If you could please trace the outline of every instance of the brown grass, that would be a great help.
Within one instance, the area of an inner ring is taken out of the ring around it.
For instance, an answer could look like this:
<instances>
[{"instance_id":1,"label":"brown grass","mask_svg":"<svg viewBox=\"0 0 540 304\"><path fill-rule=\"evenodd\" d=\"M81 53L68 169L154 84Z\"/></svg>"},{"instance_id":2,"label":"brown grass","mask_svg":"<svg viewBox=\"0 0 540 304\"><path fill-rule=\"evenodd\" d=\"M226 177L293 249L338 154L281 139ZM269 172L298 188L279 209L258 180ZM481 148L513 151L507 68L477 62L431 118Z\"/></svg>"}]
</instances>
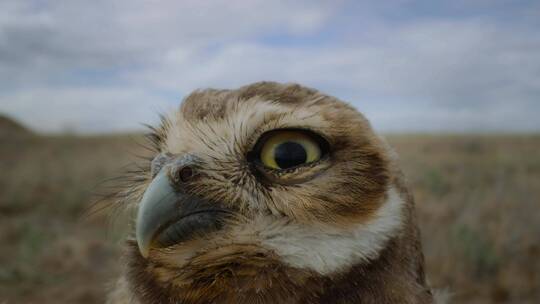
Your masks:
<instances>
[{"instance_id":1,"label":"brown grass","mask_svg":"<svg viewBox=\"0 0 540 304\"><path fill-rule=\"evenodd\" d=\"M416 197L430 280L434 286L449 289L454 292L454 303L536 303L540 297L540 144L540 136L400 136L388 137L400 155L403 168ZM107 285L118 273L120 236L104 216L88 220L81 216L95 198L95 192L107 192L106 187L97 186L102 180L119 175L125 165L134 160L133 154L144 152L127 136L91 137L49 137L27 136L18 138L2 138L0 146L0 294L0 303L103 303Z\"/></svg>"}]
</instances>

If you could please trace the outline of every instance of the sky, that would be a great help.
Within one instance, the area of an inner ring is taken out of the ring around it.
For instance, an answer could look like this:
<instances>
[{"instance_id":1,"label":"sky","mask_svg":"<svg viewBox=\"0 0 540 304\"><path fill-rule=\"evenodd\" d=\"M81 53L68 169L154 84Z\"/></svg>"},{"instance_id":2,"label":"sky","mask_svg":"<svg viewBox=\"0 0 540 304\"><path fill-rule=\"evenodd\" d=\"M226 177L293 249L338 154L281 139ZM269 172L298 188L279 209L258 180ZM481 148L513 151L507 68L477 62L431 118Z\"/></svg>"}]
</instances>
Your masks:
<instances>
[{"instance_id":1,"label":"sky","mask_svg":"<svg viewBox=\"0 0 540 304\"><path fill-rule=\"evenodd\" d=\"M0 5L0 110L38 131L46 133L69 132L93 133L141 130L142 123L156 123L159 114L176 109L185 95L198 88L234 88L261 80L298 83L316 88L350 103L367 116L377 130L388 132L540 132L540 1L466 0L442 1L270 1L266 0L164 1L121 0L67 1L47 1L1 0Z\"/></svg>"}]
</instances>

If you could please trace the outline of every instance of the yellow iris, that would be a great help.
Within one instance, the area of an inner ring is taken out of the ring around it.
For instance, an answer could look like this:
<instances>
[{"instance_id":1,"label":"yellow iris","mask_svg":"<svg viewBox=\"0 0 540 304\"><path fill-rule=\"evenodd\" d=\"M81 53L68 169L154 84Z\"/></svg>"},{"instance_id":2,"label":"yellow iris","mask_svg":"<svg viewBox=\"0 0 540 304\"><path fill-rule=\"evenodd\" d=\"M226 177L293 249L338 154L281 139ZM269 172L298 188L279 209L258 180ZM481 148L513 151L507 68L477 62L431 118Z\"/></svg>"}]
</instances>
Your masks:
<instances>
[{"instance_id":1,"label":"yellow iris","mask_svg":"<svg viewBox=\"0 0 540 304\"><path fill-rule=\"evenodd\" d=\"M320 159L322 154L321 149L316 141L303 132L297 131L278 131L267 139L264 143L261 150L260 158L264 165L270 168L277 169L284 169L294 167L303 164L314 162Z\"/></svg>"}]
</instances>

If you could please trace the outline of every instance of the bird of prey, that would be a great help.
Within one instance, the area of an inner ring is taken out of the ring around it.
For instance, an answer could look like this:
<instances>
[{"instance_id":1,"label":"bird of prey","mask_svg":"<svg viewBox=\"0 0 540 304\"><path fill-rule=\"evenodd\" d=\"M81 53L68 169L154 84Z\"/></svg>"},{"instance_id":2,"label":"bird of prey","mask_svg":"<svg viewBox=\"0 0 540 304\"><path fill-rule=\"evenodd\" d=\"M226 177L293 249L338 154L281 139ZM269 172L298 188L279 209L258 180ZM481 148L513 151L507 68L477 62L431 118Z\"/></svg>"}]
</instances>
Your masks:
<instances>
[{"instance_id":1,"label":"bird of prey","mask_svg":"<svg viewBox=\"0 0 540 304\"><path fill-rule=\"evenodd\" d=\"M183 303L187 304L204 303L433 303L433 295L425 279L423 255L414 213L413 199L405 184L394 153L384 140L375 133L367 119L350 105L316 90L295 84L259 82L233 90L200 89L186 97L177 111L164 116L161 125L154 128L150 137L156 153L137 183L131 186L128 204L137 210L132 237L127 241L125 270L108 299L108 303Z\"/></svg>"}]
</instances>

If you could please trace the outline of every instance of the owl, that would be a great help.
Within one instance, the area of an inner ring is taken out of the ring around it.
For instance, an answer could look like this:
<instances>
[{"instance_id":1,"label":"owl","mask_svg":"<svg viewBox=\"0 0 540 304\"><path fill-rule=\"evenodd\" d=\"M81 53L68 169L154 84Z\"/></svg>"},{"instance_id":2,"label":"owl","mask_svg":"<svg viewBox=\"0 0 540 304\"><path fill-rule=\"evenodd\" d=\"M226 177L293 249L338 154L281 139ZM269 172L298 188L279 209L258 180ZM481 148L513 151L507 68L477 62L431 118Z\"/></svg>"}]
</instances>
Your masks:
<instances>
[{"instance_id":1,"label":"owl","mask_svg":"<svg viewBox=\"0 0 540 304\"><path fill-rule=\"evenodd\" d=\"M150 137L155 153L136 183L130 186L127 204L137 210L132 236L127 240L125 270L109 296L108 303L350 303L433 303L433 295L426 281L419 232L416 224L413 199L405 184L394 153L384 140L375 133L367 119L350 105L316 90L295 84L259 82L233 90L208 89L195 91L185 98L178 110L163 117L161 125L154 128Z\"/></svg>"}]
</instances>

